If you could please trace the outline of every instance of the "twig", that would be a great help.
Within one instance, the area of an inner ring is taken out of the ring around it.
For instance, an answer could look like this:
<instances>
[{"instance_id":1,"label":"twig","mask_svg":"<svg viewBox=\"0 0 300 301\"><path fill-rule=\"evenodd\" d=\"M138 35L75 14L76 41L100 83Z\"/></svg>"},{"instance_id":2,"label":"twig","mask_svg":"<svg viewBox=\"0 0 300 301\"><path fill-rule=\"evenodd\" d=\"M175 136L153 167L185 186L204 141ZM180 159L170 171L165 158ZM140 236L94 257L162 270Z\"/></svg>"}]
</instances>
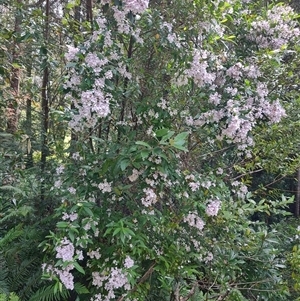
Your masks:
<instances>
[{"instance_id":1,"label":"twig","mask_svg":"<svg viewBox=\"0 0 300 301\"><path fill-rule=\"evenodd\" d=\"M138 283L134 286L135 287L128 292L131 293L135 292L140 284L146 281L148 277L152 274L154 266L156 265L156 262L154 262L145 273L141 278ZM120 297L117 301L123 301L126 296L125 297L124 295Z\"/></svg>"},{"instance_id":2,"label":"twig","mask_svg":"<svg viewBox=\"0 0 300 301\"><path fill-rule=\"evenodd\" d=\"M195 294L195 290L197 286L197 281L193 286L191 290L190 291L187 296L181 298L180 301L186 301Z\"/></svg>"},{"instance_id":3,"label":"twig","mask_svg":"<svg viewBox=\"0 0 300 301\"><path fill-rule=\"evenodd\" d=\"M230 291L231 290L227 290L227 291L224 295L220 295L216 301L221 301L225 299L228 295Z\"/></svg>"}]
</instances>

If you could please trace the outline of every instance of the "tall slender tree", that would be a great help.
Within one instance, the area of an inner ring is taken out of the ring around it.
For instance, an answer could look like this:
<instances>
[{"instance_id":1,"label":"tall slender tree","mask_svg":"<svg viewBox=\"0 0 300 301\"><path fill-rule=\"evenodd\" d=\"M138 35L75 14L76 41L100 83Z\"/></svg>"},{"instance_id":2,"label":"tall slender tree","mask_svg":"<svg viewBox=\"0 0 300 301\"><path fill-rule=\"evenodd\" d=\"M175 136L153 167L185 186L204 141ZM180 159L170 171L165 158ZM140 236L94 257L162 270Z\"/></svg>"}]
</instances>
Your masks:
<instances>
[{"instance_id":1,"label":"tall slender tree","mask_svg":"<svg viewBox=\"0 0 300 301\"><path fill-rule=\"evenodd\" d=\"M9 133L14 133L18 130L19 112L20 83L21 70L20 67L19 62L21 54L21 46L20 39L22 16L22 0L17 0L16 3L15 14L14 27L14 31L12 47L11 70L10 84L11 92L11 96L7 103L6 116L7 126L6 131Z\"/></svg>"}]
</instances>

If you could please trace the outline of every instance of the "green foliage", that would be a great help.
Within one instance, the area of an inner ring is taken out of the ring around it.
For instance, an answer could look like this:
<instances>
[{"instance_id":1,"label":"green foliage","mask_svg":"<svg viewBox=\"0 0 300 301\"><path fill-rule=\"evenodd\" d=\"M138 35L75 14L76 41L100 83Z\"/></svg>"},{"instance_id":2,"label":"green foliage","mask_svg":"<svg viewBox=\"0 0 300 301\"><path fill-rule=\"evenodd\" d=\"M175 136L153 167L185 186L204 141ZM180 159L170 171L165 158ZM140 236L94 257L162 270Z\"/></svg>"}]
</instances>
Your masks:
<instances>
[{"instance_id":1,"label":"green foliage","mask_svg":"<svg viewBox=\"0 0 300 301\"><path fill-rule=\"evenodd\" d=\"M0 294L8 294L9 292L9 286L6 280L7 279L8 271L5 260L2 255L1 257L0 255Z\"/></svg>"},{"instance_id":2,"label":"green foliage","mask_svg":"<svg viewBox=\"0 0 300 301\"><path fill-rule=\"evenodd\" d=\"M247 299L243 296L239 290L235 289L234 289L232 290L231 290L228 296L225 300L228 301L248 301L248 299Z\"/></svg>"},{"instance_id":3,"label":"green foliage","mask_svg":"<svg viewBox=\"0 0 300 301\"><path fill-rule=\"evenodd\" d=\"M289 219L288 207L294 202L291 176L299 166L299 38L297 34L297 15L281 4L267 4L263 1L234 1L179 0L170 5L169 1L150 1L149 7L137 14L134 10L126 11L129 1L91 1L93 8L83 7L83 1L50 2L50 15L46 16L43 5L33 6L30 1L0 4L1 12L0 45L0 111L5 117L8 102L14 96L10 88L13 69L20 69L20 114L19 129L14 135L0 132L0 299L29 301L102 300L109 294L108 300L169 300L284 301L299 298L299 251L296 221ZM46 94L49 108L41 103L41 92ZM105 104L102 97L109 103L109 114L104 114ZM286 118L282 118L279 100L285 108ZM41 120L49 129L41 133ZM0 123L0 130L6 128L4 118ZM260 29L260 22L273 30ZM41 164L41 150L46 157ZM43 119L50 109L49 119ZM64 57L67 43L70 48Z\"/></svg>"},{"instance_id":4,"label":"green foliage","mask_svg":"<svg viewBox=\"0 0 300 301\"><path fill-rule=\"evenodd\" d=\"M0 300L3 301L18 301L20 300L16 294L12 293L11 293L7 296L3 294L0 294Z\"/></svg>"},{"instance_id":5,"label":"green foliage","mask_svg":"<svg viewBox=\"0 0 300 301\"><path fill-rule=\"evenodd\" d=\"M69 296L70 296L69 292L65 289L63 288L60 290L55 290L55 285L49 285L47 286L43 286L36 291L30 298L29 301L51 301L68 300Z\"/></svg>"}]
</instances>

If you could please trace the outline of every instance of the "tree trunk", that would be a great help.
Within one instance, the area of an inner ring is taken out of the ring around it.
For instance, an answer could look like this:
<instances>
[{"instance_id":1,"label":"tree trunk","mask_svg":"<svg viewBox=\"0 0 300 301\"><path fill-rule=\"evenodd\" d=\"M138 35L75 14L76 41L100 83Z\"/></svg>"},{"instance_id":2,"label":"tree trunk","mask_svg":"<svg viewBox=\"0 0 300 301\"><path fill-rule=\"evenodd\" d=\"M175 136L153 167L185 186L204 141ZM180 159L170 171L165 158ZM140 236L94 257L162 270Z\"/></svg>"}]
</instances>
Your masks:
<instances>
[{"instance_id":1,"label":"tree trunk","mask_svg":"<svg viewBox=\"0 0 300 301\"><path fill-rule=\"evenodd\" d=\"M18 127L19 115L19 104L20 82L20 67L18 66L18 62L20 55L20 45L18 41L21 31L21 21L22 23L20 7L22 3L22 0L17 0L17 7L15 15L15 22L14 27L15 35L13 43L12 56L12 65L10 83L11 92L11 96L8 102L6 109L6 121L7 125L6 130L9 133L13 134L17 131Z\"/></svg>"},{"instance_id":2,"label":"tree trunk","mask_svg":"<svg viewBox=\"0 0 300 301\"><path fill-rule=\"evenodd\" d=\"M300 212L300 168L298 168L297 175L297 190L296 188L297 194L296 192L295 208L294 214L298 219Z\"/></svg>"},{"instance_id":3,"label":"tree trunk","mask_svg":"<svg viewBox=\"0 0 300 301\"><path fill-rule=\"evenodd\" d=\"M92 11L93 5L93 0L86 0L86 20L91 23L91 27L93 27L93 23L92 25L93 19L93 15Z\"/></svg>"},{"instance_id":4,"label":"tree trunk","mask_svg":"<svg viewBox=\"0 0 300 301\"><path fill-rule=\"evenodd\" d=\"M26 159L26 168L34 167L33 166L33 157L31 144L32 130L32 104L31 97L28 97L26 100L26 128L27 140Z\"/></svg>"},{"instance_id":5,"label":"tree trunk","mask_svg":"<svg viewBox=\"0 0 300 301\"><path fill-rule=\"evenodd\" d=\"M74 36L80 32L80 26L81 18L80 14L81 10L81 1L79 1L79 4L74 7L74 25L72 29L73 33ZM77 134L73 131L71 131L70 151L70 155L71 157L73 153L76 152L76 144L78 140L78 138ZM71 110L75 110L75 107L73 103L71 103ZM76 39L73 38L75 46L76 48Z\"/></svg>"},{"instance_id":6,"label":"tree trunk","mask_svg":"<svg viewBox=\"0 0 300 301\"><path fill-rule=\"evenodd\" d=\"M48 133L49 111L48 89L49 77L48 54L49 27L49 22L50 4L49 0L46 0L45 24L44 39L44 47L45 47L43 64L44 68L43 74L42 87L41 93L42 101L41 108L42 106L42 120L41 129L42 127L41 140L42 145L41 148L41 175L43 176L45 170L48 153ZM41 201L44 201L45 195L45 188L42 182L41 191Z\"/></svg>"}]
</instances>

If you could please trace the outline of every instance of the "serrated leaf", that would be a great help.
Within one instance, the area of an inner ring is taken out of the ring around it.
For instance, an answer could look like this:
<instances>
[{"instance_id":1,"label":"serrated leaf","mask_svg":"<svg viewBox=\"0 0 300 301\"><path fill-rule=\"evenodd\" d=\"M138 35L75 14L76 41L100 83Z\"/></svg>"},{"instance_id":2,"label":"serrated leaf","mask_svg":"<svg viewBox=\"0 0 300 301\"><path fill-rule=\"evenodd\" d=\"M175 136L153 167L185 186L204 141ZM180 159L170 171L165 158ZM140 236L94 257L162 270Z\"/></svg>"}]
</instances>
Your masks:
<instances>
[{"instance_id":1,"label":"serrated leaf","mask_svg":"<svg viewBox=\"0 0 300 301\"><path fill-rule=\"evenodd\" d=\"M123 233L127 236L133 236L131 237L135 236L135 234L132 230L128 228L124 228Z\"/></svg>"},{"instance_id":2,"label":"serrated leaf","mask_svg":"<svg viewBox=\"0 0 300 301\"><path fill-rule=\"evenodd\" d=\"M69 62L66 64L66 68L74 68L76 65L77 64L73 62Z\"/></svg>"}]
</instances>

